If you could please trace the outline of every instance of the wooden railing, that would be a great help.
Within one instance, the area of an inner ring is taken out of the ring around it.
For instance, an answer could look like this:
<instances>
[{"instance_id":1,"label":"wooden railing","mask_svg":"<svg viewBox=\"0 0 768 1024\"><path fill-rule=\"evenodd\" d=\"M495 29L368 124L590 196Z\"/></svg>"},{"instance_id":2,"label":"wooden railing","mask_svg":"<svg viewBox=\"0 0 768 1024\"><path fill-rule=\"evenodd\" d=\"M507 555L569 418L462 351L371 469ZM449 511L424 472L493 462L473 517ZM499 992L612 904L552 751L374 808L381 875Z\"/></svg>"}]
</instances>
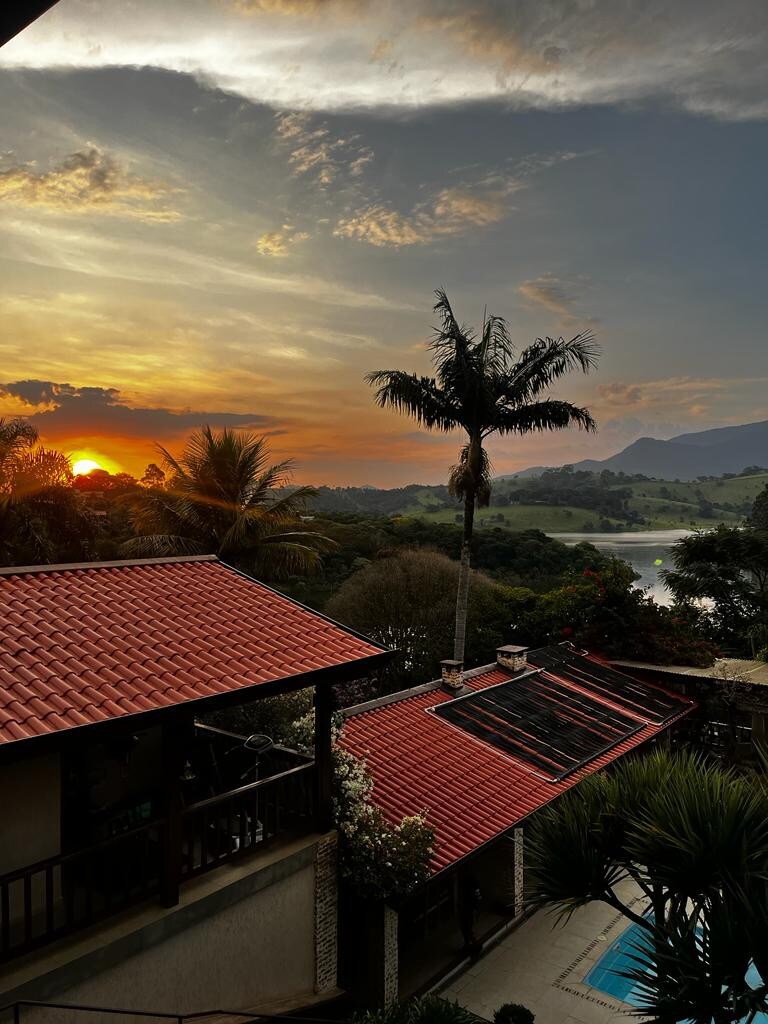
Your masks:
<instances>
[{"instance_id":1,"label":"wooden railing","mask_svg":"<svg viewBox=\"0 0 768 1024\"><path fill-rule=\"evenodd\" d=\"M0 958L7 959L91 924L153 895L159 888L165 823L157 820L80 850L43 860L0 877Z\"/></svg>"},{"instance_id":2,"label":"wooden railing","mask_svg":"<svg viewBox=\"0 0 768 1024\"><path fill-rule=\"evenodd\" d=\"M89 847L31 864L0 877L0 960L7 960L160 894L167 897L169 864L175 864L175 878L184 881L254 851L280 836L305 834L315 827L315 769L312 761L191 805L181 810L180 828L170 819L156 820Z\"/></svg>"},{"instance_id":3,"label":"wooden railing","mask_svg":"<svg viewBox=\"0 0 768 1024\"><path fill-rule=\"evenodd\" d=\"M217 796L200 801L186 808L183 813L183 835L181 873L182 879L200 874L247 853L281 835L293 832L300 833L312 828L314 815L314 764L310 762Z\"/></svg>"}]
</instances>

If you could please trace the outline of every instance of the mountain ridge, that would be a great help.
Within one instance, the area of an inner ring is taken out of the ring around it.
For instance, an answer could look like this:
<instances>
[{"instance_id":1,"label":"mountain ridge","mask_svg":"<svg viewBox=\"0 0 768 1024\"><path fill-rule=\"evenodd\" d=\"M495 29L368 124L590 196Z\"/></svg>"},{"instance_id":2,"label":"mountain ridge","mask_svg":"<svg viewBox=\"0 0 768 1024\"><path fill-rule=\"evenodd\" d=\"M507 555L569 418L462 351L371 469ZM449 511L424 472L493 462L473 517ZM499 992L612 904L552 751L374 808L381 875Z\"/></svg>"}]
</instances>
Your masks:
<instances>
[{"instance_id":1,"label":"mountain ridge","mask_svg":"<svg viewBox=\"0 0 768 1024\"><path fill-rule=\"evenodd\" d=\"M725 473L739 473L749 466L764 466L768 464L768 420L681 434L667 440L642 436L614 455L602 460L587 459L573 464L574 469L595 472L605 470L643 475L669 480L694 480L701 476L719 476ZM534 466L518 472L502 475L499 479L535 476L552 467Z\"/></svg>"}]
</instances>

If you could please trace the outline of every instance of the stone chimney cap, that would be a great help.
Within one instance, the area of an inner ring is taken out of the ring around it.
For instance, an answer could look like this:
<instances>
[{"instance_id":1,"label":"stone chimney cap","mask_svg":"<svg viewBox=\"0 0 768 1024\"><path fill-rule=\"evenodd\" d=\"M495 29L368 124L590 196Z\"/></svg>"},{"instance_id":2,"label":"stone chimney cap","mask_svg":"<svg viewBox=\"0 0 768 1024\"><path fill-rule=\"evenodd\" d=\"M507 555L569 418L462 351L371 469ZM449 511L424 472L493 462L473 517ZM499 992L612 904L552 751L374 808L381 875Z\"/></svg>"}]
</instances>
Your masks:
<instances>
[{"instance_id":1,"label":"stone chimney cap","mask_svg":"<svg viewBox=\"0 0 768 1024\"><path fill-rule=\"evenodd\" d=\"M499 647L496 651L510 656L526 654L529 650L529 647L510 644Z\"/></svg>"},{"instance_id":2,"label":"stone chimney cap","mask_svg":"<svg viewBox=\"0 0 768 1024\"><path fill-rule=\"evenodd\" d=\"M463 689L463 673L464 665L461 660L447 659L440 662L441 668L441 680L443 690L454 696L458 695Z\"/></svg>"}]
</instances>

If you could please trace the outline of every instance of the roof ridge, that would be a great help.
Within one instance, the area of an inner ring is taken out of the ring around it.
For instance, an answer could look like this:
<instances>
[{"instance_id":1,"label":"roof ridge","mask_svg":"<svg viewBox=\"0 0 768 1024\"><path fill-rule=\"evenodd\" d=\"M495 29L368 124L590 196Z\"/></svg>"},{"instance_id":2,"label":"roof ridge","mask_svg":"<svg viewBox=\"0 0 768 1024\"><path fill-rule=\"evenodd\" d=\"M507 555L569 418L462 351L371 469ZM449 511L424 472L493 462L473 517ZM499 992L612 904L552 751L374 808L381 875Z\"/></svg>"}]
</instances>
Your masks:
<instances>
[{"instance_id":1,"label":"roof ridge","mask_svg":"<svg viewBox=\"0 0 768 1024\"><path fill-rule=\"evenodd\" d=\"M344 719L372 710L410 699L438 689L442 686L442 680L438 678L422 684L389 694L339 710ZM496 661L483 666L479 666L465 671L462 676L463 679L476 677L497 669L505 670Z\"/></svg>"},{"instance_id":2,"label":"roof ridge","mask_svg":"<svg viewBox=\"0 0 768 1024\"><path fill-rule=\"evenodd\" d=\"M219 562L218 556L214 554L188 555L101 561L0 567L0 576L9 576L39 574L50 572L56 572L113 568L127 568L148 565L199 562Z\"/></svg>"}]
</instances>

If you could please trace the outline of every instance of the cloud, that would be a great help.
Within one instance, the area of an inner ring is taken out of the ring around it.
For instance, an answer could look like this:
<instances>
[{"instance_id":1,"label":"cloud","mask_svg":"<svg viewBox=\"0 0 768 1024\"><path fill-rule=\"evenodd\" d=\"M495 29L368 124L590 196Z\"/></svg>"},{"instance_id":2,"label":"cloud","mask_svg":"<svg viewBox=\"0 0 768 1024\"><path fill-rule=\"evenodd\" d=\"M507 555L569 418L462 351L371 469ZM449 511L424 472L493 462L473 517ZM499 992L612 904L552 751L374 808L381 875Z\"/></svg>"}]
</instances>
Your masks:
<instances>
[{"instance_id":1,"label":"cloud","mask_svg":"<svg viewBox=\"0 0 768 1024\"><path fill-rule=\"evenodd\" d=\"M367 5L366 0L230 0L229 6L240 13L248 15L273 14L296 17L315 17L328 14L330 12L355 12L362 11Z\"/></svg>"},{"instance_id":2,"label":"cloud","mask_svg":"<svg viewBox=\"0 0 768 1024\"><path fill-rule=\"evenodd\" d=\"M264 233L258 238L256 243L257 251L262 255L273 257L281 257L287 255L289 247L297 243L304 241L310 237L307 232L294 231L291 225L285 223L280 230Z\"/></svg>"},{"instance_id":3,"label":"cloud","mask_svg":"<svg viewBox=\"0 0 768 1024\"><path fill-rule=\"evenodd\" d=\"M508 0L427 0L382 4L353 0L171 0L160 4L144 0L137 18L134 5L95 4L90 0L67 0L5 46L2 61L11 68L152 66L195 75L206 83L278 109L317 110L389 107L410 108L496 99L520 109L558 109L588 105L661 102L695 114L735 120L768 118L768 97L764 85L768 32L764 0L646 0L624 4L611 0L531 0L513 3ZM387 69L397 66L397 87Z\"/></svg>"},{"instance_id":4,"label":"cloud","mask_svg":"<svg viewBox=\"0 0 768 1024\"><path fill-rule=\"evenodd\" d=\"M169 222L180 219L181 214L167 204L170 193L178 190L131 174L111 155L92 146L73 153L48 170L38 170L34 163L18 164L0 171L0 202L68 214L99 213L139 219L144 221Z\"/></svg>"},{"instance_id":5,"label":"cloud","mask_svg":"<svg viewBox=\"0 0 768 1024\"><path fill-rule=\"evenodd\" d=\"M766 378L700 378L684 376L675 376L634 383L630 382L616 381L598 385L595 390L596 400L595 405L610 415L631 407L634 413L642 412L656 416L667 416L671 413L677 416L685 416L697 419L713 414L713 410L744 390L745 386L758 383ZM718 423L723 417L714 417ZM746 417L737 418L740 423Z\"/></svg>"},{"instance_id":6,"label":"cloud","mask_svg":"<svg viewBox=\"0 0 768 1024\"><path fill-rule=\"evenodd\" d=\"M0 397L14 398L32 409L27 418L47 438L53 439L99 435L131 437L162 440L180 436L206 423L213 426L248 427L256 429L274 428L277 422L273 417L252 413L209 412L133 406L128 404L117 388L81 387L70 384L31 379L0 384Z\"/></svg>"},{"instance_id":7,"label":"cloud","mask_svg":"<svg viewBox=\"0 0 768 1024\"><path fill-rule=\"evenodd\" d=\"M431 202L417 206L410 214L403 214L382 203L372 204L339 221L334 230L334 236L356 239L378 247L398 247L427 244L444 237L464 234L472 229L486 227L504 220L510 212L508 196L523 185L511 179L500 188L484 191L474 191L466 187L443 188Z\"/></svg>"},{"instance_id":8,"label":"cloud","mask_svg":"<svg viewBox=\"0 0 768 1024\"><path fill-rule=\"evenodd\" d=\"M641 404L644 400L643 390L639 385L620 382L615 382L598 386L596 390L599 397L604 400L607 404L624 406Z\"/></svg>"},{"instance_id":9,"label":"cloud","mask_svg":"<svg viewBox=\"0 0 768 1024\"><path fill-rule=\"evenodd\" d=\"M583 292L586 282L585 278L567 281L549 273L519 284L515 289L529 304L542 307L559 316L561 326L566 327L576 322L595 319L579 315L574 309L574 305L578 300L578 293Z\"/></svg>"},{"instance_id":10,"label":"cloud","mask_svg":"<svg viewBox=\"0 0 768 1024\"><path fill-rule=\"evenodd\" d=\"M325 123L314 123L311 115L303 112L283 112L276 115L276 134L279 141L288 147L288 159L294 176L312 179L321 186L329 186L341 173L354 178L361 176L366 166L375 156L369 147L361 145L356 136L346 138L332 134Z\"/></svg>"},{"instance_id":11,"label":"cloud","mask_svg":"<svg viewBox=\"0 0 768 1024\"><path fill-rule=\"evenodd\" d=\"M128 245L123 239L102 237L91 231L62 229L59 224L30 224L27 219L5 221L5 253L18 261L38 266L65 270L92 277L137 282L154 286L178 286L229 293L269 292L288 295L302 301L354 309L388 309L413 310L413 306L394 294L375 293L356 286L347 286L329 276L323 277L302 274L268 273L254 267L253 260L230 258L225 254L198 249L190 245L161 245L141 239Z\"/></svg>"}]
</instances>

